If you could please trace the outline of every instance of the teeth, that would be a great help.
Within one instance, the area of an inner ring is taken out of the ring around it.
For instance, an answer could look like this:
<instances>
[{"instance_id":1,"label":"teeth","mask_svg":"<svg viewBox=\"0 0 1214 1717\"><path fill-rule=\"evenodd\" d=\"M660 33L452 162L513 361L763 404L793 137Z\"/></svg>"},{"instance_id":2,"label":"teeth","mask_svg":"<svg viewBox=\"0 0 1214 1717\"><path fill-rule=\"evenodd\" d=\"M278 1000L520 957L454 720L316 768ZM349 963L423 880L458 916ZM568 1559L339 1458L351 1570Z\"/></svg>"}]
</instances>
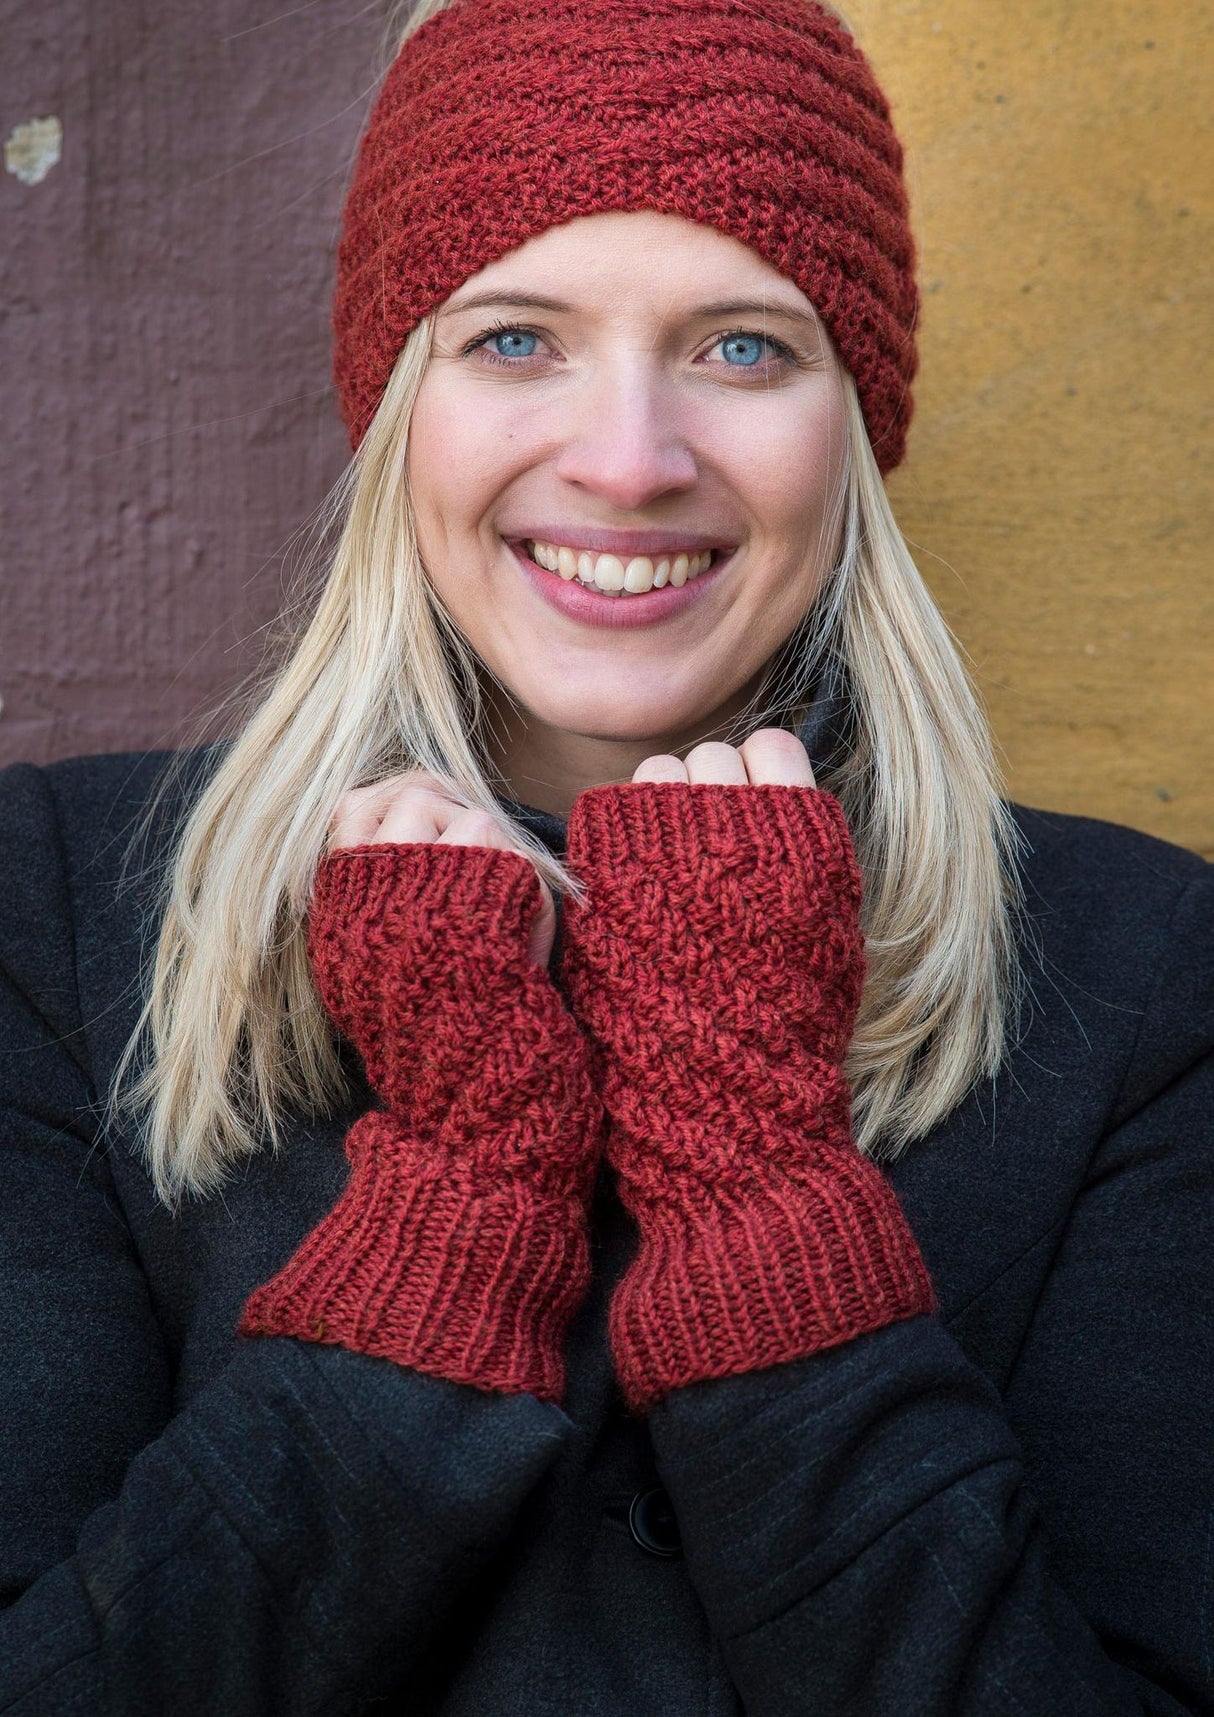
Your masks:
<instances>
[{"instance_id":1,"label":"teeth","mask_svg":"<svg viewBox=\"0 0 1214 1717\"><path fill-rule=\"evenodd\" d=\"M623 589L625 578L625 564L616 556L609 554L599 554L594 567L594 584L600 590L611 593L617 593Z\"/></svg>"},{"instance_id":2,"label":"teeth","mask_svg":"<svg viewBox=\"0 0 1214 1717\"><path fill-rule=\"evenodd\" d=\"M623 588L630 593L643 593L653 588L655 569L653 561L647 557L636 557L629 560L624 569Z\"/></svg>"},{"instance_id":3,"label":"teeth","mask_svg":"<svg viewBox=\"0 0 1214 1717\"><path fill-rule=\"evenodd\" d=\"M647 556L631 557L626 561L614 555L577 551L569 547L533 542L527 544L528 553L535 562L568 582L575 578L584 585L615 595L642 593L668 584L676 588L697 577L712 564L713 550L694 555L663 556L656 561Z\"/></svg>"}]
</instances>

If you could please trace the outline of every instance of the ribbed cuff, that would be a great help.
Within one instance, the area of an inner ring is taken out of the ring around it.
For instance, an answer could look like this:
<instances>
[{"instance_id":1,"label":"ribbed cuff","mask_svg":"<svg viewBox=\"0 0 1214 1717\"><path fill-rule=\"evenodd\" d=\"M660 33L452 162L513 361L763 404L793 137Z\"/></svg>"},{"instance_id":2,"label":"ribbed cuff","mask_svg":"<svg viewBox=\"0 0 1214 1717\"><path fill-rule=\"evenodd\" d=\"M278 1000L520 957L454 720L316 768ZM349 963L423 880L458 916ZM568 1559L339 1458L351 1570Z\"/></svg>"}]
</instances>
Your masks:
<instances>
[{"instance_id":1,"label":"ribbed cuff","mask_svg":"<svg viewBox=\"0 0 1214 1717\"><path fill-rule=\"evenodd\" d=\"M457 922L465 940L485 938L509 951L526 946L527 931L541 897L541 886L532 861L519 851L433 842L384 842L336 850L324 859L316 876L309 922L313 933L332 918L339 928L355 921L383 928L400 921L413 929L429 920Z\"/></svg>"},{"instance_id":2,"label":"ribbed cuff","mask_svg":"<svg viewBox=\"0 0 1214 1717\"><path fill-rule=\"evenodd\" d=\"M558 1403L564 1393L564 1345L568 1325L589 1284L590 1268L585 1203L548 1194L516 1177L478 1186L461 1164L403 1138L391 1113L375 1111L356 1121L347 1146L355 1169L341 1198L274 1278L251 1294L238 1327L242 1336L275 1335L334 1344L486 1390L529 1394Z\"/></svg>"},{"instance_id":3,"label":"ribbed cuff","mask_svg":"<svg viewBox=\"0 0 1214 1717\"><path fill-rule=\"evenodd\" d=\"M761 1163L743 1181L708 1187L696 1181L670 1185L666 1196L636 1209L642 1235L638 1253L614 1294L610 1312L610 1336L617 1375L632 1411L643 1414L673 1387L752 1371L808 1356L894 1322L939 1309L927 1268L893 1190L876 1165L849 1144L795 1170L795 1176Z\"/></svg>"},{"instance_id":4,"label":"ribbed cuff","mask_svg":"<svg viewBox=\"0 0 1214 1717\"><path fill-rule=\"evenodd\" d=\"M852 868L852 843L840 801L820 786L787 786L769 781L739 785L717 781L629 781L620 785L598 786L576 796L568 821L567 856L571 863L603 868L610 860L668 858L690 862L711 852L745 859L776 871L803 870L808 845L823 856L838 852Z\"/></svg>"},{"instance_id":5,"label":"ribbed cuff","mask_svg":"<svg viewBox=\"0 0 1214 1717\"><path fill-rule=\"evenodd\" d=\"M651 782L618 784L586 790L574 800L567 826L566 860L580 874L610 882L617 864L688 866L714 858L753 874L756 869L805 889L807 866L829 883L832 901L858 907L861 883L843 808L836 797L824 789L771 783L739 784ZM664 881L678 881L677 870Z\"/></svg>"},{"instance_id":6,"label":"ribbed cuff","mask_svg":"<svg viewBox=\"0 0 1214 1717\"><path fill-rule=\"evenodd\" d=\"M642 1413L672 1388L796 1360L936 1306L927 1269L890 1185L850 1137L850 1097L841 1071L859 1005L865 963L860 918L862 880L841 803L823 789L775 784L637 783L588 790L576 799L568 824L567 861L587 886L587 903L567 910L564 970L575 1011L603 1051L603 1096L613 1124L608 1151L624 1203L640 1223L641 1248L612 1299L610 1330L617 1373L631 1408Z\"/></svg>"}]
</instances>

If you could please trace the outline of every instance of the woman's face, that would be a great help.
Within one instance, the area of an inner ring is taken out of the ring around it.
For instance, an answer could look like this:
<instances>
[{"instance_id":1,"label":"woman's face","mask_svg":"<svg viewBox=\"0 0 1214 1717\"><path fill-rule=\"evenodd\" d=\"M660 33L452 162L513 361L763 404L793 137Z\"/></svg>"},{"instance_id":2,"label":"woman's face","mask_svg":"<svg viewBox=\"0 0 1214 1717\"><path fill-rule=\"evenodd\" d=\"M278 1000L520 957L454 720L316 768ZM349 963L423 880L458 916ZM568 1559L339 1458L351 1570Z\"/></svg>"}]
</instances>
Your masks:
<instances>
[{"instance_id":1,"label":"woman's face","mask_svg":"<svg viewBox=\"0 0 1214 1717\"><path fill-rule=\"evenodd\" d=\"M437 313L434 350L411 420L408 467L424 568L469 645L521 704L527 729L557 751L572 746L604 780L628 772L620 759L689 744L741 707L762 670L816 597L838 549L834 508L845 465L845 417L839 360L801 291L742 244L712 229L656 212L590 215L545 232L466 281Z\"/></svg>"}]
</instances>

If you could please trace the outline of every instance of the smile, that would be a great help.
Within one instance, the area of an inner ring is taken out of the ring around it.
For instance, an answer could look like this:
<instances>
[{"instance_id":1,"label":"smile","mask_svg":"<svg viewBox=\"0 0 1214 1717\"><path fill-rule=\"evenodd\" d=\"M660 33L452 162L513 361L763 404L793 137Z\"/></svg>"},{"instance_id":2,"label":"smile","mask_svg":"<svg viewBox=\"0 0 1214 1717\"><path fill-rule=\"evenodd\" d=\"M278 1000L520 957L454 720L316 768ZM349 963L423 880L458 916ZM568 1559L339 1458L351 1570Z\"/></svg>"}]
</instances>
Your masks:
<instances>
[{"instance_id":1,"label":"smile","mask_svg":"<svg viewBox=\"0 0 1214 1717\"><path fill-rule=\"evenodd\" d=\"M669 586L678 588L709 570L718 551L709 550L693 554L682 553L657 557L642 555L625 558L608 553L598 553L545 543L528 541L523 545L529 557L542 568L555 573L567 582L575 580L604 594L621 596L636 595Z\"/></svg>"},{"instance_id":2,"label":"smile","mask_svg":"<svg viewBox=\"0 0 1214 1717\"><path fill-rule=\"evenodd\" d=\"M704 601L734 566L740 551L735 547L704 550L691 554L635 556L616 556L515 538L508 546L528 585L547 607L582 625L597 629L634 629L670 623ZM561 567L561 556L574 559L572 576ZM628 590L624 582L630 572L637 588ZM588 579L582 575L583 566L591 573ZM606 586L597 582L605 576Z\"/></svg>"}]
</instances>

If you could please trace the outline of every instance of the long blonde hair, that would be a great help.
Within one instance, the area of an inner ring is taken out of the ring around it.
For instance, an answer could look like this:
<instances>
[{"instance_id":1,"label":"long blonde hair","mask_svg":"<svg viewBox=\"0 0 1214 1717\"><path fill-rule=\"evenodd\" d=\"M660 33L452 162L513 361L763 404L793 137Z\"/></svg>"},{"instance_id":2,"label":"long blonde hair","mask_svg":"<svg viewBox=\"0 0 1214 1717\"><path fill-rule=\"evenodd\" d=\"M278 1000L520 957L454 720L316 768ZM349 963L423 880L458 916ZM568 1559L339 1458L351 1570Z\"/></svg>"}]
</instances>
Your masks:
<instances>
[{"instance_id":1,"label":"long blonde hair","mask_svg":"<svg viewBox=\"0 0 1214 1717\"><path fill-rule=\"evenodd\" d=\"M486 811L508 830L557 893L581 895L576 877L498 803L507 794L489 759L482 667L433 592L419 555L406 472L407 429L433 342L430 316L410 333L369 430L326 506L324 521L336 535L323 588L292 650L192 807L166 874L163 918L146 1003L111 1086L110 1114L137 1113L153 1185L167 1206L219 1189L236 1163L264 1145L279 1148L288 1111L326 1112L345 1095L335 1038L307 969L304 922L312 884L336 801L350 788L419 766L445 777L460 802ZM832 574L759 690L723 736L734 741L803 708L828 659L842 672L854 724L849 743L819 780L842 800L863 874L868 978L847 1065L858 1147L880 1160L891 1159L953 1109L970 1086L999 1067L1020 994L1013 916L1016 830L1000 794L989 731L955 644L894 521L850 376L843 370L848 450L837 508L839 550ZM447 0L421 0L404 33L441 9Z\"/></svg>"}]
</instances>

